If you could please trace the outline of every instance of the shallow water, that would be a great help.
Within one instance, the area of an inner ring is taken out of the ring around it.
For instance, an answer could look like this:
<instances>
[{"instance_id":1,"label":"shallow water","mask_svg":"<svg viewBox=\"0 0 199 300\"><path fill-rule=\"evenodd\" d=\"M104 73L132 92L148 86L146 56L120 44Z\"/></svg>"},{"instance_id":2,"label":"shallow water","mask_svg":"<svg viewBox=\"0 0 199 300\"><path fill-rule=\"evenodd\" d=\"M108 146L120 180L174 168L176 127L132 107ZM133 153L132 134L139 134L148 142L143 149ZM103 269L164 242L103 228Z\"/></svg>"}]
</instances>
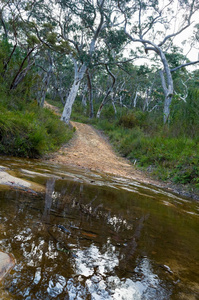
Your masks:
<instances>
[{"instance_id":1,"label":"shallow water","mask_svg":"<svg viewBox=\"0 0 199 300\"><path fill-rule=\"evenodd\" d=\"M16 266L4 279L0 287L0 299L118 299L136 299L199 299L199 203L174 195L170 192L128 180L104 175L87 171L39 163L37 161L3 158L0 162L3 167L9 167L13 174L45 186L46 193L32 193L25 189L4 188L0 189L0 249L13 254L16 260Z\"/></svg>"}]
</instances>

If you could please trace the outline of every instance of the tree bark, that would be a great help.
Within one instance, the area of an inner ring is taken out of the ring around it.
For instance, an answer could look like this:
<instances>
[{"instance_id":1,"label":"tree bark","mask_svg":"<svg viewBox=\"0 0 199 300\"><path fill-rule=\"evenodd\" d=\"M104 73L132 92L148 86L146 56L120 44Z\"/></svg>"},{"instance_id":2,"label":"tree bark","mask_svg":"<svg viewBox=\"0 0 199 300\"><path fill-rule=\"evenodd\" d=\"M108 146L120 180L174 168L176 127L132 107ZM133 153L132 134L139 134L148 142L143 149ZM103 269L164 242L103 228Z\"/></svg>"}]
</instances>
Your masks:
<instances>
[{"instance_id":1,"label":"tree bark","mask_svg":"<svg viewBox=\"0 0 199 300\"><path fill-rule=\"evenodd\" d=\"M170 106L172 101L172 95L167 95L165 96L164 105L164 124L168 123L167 122L169 123L170 110Z\"/></svg>"},{"instance_id":2,"label":"tree bark","mask_svg":"<svg viewBox=\"0 0 199 300\"><path fill-rule=\"evenodd\" d=\"M53 60L50 54L51 53L48 53L49 59L49 66L47 71L43 78L42 83L43 84L40 96L40 100L39 98L38 102L41 107L45 106L44 105L44 104L46 96L47 91L49 86L50 80L53 70Z\"/></svg>"},{"instance_id":3,"label":"tree bark","mask_svg":"<svg viewBox=\"0 0 199 300\"><path fill-rule=\"evenodd\" d=\"M89 118L92 119L94 115L93 104L93 92L92 85L91 76L89 72L88 71L87 69L87 80L88 84L89 96Z\"/></svg>"},{"instance_id":4,"label":"tree bark","mask_svg":"<svg viewBox=\"0 0 199 300\"><path fill-rule=\"evenodd\" d=\"M72 110L72 107L77 95L79 89L80 83L84 76L87 69L87 67L84 63L79 69L76 61L73 57L74 66L75 68L75 72L74 81L72 87L70 91L64 107L63 114L62 112L61 120L65 122L67 124L69 124L70 119Z\"/></svg>"},{"instance_id":5,"label":"tree bark","mask_svg":"<svg viewBox=\"0 0 199 300\"><path fill-rule=\"evenodd\" d=\"M164 123L165 125L168 121L169 123L170 110L170 106L172 101L173 93L173 82L172 77L170 78L169 79L167 75L167 79L168 83L167 85L166 83L163 71L162 70L158 73L160 73L161 81L162 81L162 85L165 97L164 102L164 112L163 110L164 118L163 116Z\"/></svg>"},{"instance_id":6,"label":"tree bark","mask_svg":"<svg viewBox=\"0 0 199 300\"><path fill-rule=\"evenodd\" d=\"M133 107L135 108L137 104L138 92L137 90L135 93L135 98L134 96L132 103L133 101Z\"/></svg>"},{"instance_id":7,"label":"tree bark","mask_svg":"<svg viewBox=\"0 0 199 300\"><path fill-rule=\"evenodd\" d=\"M114 111L115 115L117 115L117 110L115 104L114 98L112 94L111 100Z\"/></svg>"},{"instance_id":8,"label":"tree bark","mask_svg":"<svg viewBox=\"0 0 199 300\"><path fill-rule=\"evenodd\" d=\"M37 48L35 47L31 49L27 54L23 60L13 80L10 86L10 90L15 89L18 85L23 79L34 62L32 63L30 63L30 59L28 62L28 66L27 67L23 69L24 63L25 65L26 60L30 58L31 53Z\"/></svg>"},{"instance_id":9,"label":"tree bark","mask_svg":"<svg viewBox=\"0 0 199 300\"><path fill-rule=\"evenodd\" d=\"M87 105L87 101L86 96L87 96L88 84L85 84L83 91L82 100L82 105L86 110Z\"/></svg>"}]
</instances>

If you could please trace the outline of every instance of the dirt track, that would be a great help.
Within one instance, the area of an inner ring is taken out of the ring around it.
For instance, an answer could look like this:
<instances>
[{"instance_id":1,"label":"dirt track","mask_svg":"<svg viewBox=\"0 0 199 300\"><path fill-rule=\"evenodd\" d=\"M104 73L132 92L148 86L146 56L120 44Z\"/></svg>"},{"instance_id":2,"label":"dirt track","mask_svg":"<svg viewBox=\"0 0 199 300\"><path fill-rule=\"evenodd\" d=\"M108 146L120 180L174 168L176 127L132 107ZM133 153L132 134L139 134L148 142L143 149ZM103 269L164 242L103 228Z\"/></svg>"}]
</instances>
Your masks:
<instances>
[{"instance_id":1,"label":"dirt track","mask_svg":"<svg viewBox=\"0 0 199 300\"><path fill-rule=\"evenodd\" d=\"M76 166L96 171L121 177L131 178L138 181L147 183L151 183L156 185L160 185L160 184L147 177L141 172L137 170L126 160L117 155L113 150L111 146L106 139L102 135L99 131L95 130L92 126L80 123L75 122L71 122L72 126L76 127L76 131L73 138L68 144L64 146L49 159L54 162L67 165Z\"/></svg>"},{"instance_id":2,"label":"dirt track","mask_svg":"<svg viewBox=\"0 0 199 300\"><path fill-rule=\"evenodd\" d=\"M127 160L121 157L114 152L111 146L107 140L100 132L96 130L91 126L85 124L74 122L70 122L76 129L74 136L70 142L64 146L49 159L51 162L58 163L69 166L74 166L84 168L102 173L109 174L119 177L123 177L138 181L144 183L153 185L159 187L165 188L178 194L195 199L195 200L199 200L198 192L194 191L190 191L190 189L185 187L181 185L174 185L171 183L154 180L145 174L145 173L138 170ZM59 114L57 107L51 105L45 102L46 107L52 110L57 114Z\"/></svg>"}]
</instances>

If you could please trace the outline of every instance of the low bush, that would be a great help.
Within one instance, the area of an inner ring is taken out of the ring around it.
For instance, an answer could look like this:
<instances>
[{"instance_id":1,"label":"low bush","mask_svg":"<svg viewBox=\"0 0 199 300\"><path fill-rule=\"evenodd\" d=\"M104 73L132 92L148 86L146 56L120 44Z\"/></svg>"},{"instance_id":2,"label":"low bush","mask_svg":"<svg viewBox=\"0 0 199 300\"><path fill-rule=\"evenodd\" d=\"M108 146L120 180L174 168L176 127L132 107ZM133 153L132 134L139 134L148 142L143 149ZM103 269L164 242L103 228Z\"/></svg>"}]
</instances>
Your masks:
<instances>
[{"instance_id":1,"label":"low bush","mask_svg":"<svg viewBox=\"0 0 199 300\"><path fill-rule=\"evenodd\" d=\"M123 126L125 128L133 128L139 125L138 119L136 117L134 112L131 112L127 114L121 116L118 121L118 125Z\"/></svg>"},{"instance_id":2,"label":"low bush","mask_svg":"<svg viewBox=\"0 0 199 300\"><path fill-rule=\"evenodd\" d=\"M0 155L9 155L34 158L42 156L48 152L57 150L61 145L72 137L72 130L67 127L64 123L59 120L60 118L50 111L46 109L39 108L36 103L22 103L18 100L16 101L10 96L0 95ZM7 104L5 101L6 98Z\"/></svg>"},{"instance_id":3,"label":"low bush","mask_svg":"<svg viewBox=\"0 0 199 300\"><path fill-rule=\"evenodd\" d=\"M116 121L112 122L105 120L99 120L96 124L96 126L105 132L109 137L110 141L118 152L122 155L128 158L139 167L146 170L150 170L151 174L160 179L173 181L174 183L189 184L199 188L199 140L182 137L173 137L170 133L169 129L163 128L161 131L151 134L142 127L125 128L122 126L118 126Z\"/></svg>"}]
</instances>

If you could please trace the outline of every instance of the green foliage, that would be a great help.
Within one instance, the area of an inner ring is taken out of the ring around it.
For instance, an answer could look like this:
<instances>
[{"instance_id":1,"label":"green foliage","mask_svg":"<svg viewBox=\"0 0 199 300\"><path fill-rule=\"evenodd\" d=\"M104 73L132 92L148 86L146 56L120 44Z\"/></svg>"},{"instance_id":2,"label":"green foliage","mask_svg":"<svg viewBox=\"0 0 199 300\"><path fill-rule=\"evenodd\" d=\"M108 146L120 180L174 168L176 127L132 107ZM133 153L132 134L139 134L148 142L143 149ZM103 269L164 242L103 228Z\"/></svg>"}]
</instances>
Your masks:
<instances>
[{"instance_id":1,"label":"green foliage","mask_svg":"<svg viewBox=\"0 0 199 300\"><path fill-rule=\"evenodd\" d=\"M118 122L118 124L124 127L125 128L133 128L137 126L138 124L138 119L136 117L134 112L130 112L130 113L125 114L121 116Z\"/></svg>"},{"instance_id":2,"label":"green foliage","mask_svg":"<svg viewBox=\"0 0 199 300\"><path fill-rule=\"evenodd\" d=\"M1 92L0 99L0 154L2 154L32 158L41 156L50 151L57 150L61 145L72 137L72 132L64 123L60 121L58 116L46 109L39 108L36 103L32 103L28 104L18 99L17 100L2 93Z\"/></svg>"},{"instance_id":3,"label":"green foliage","mask_svg":"<svg viewBox=\"0 0 199 300\"><path fill-rule=\"evenodd\" d=\"M39 87L38 82L40 78L35 71L34 67L26 75L20 83L14 89L10 89L11 83L16 76L27 67L27 59L25 60L27 53L27 51L19 46L14 46L6 40L2 40L0 44L0 154L27 157L38 157L50 151L53 151L57 149L72 136L72 131L63 123L59 119L59 117L45 109L39 108L35 100L35 93ZM39 42L36 36L30 33L27 37L27 44L32 47ZM52 38L51 42L54 43L52 34L51 31L47 37ZM47 27L48 23L45 28L47 33L48 30L53 28Z\"/></svg>"},{"instance_id":4,"label":"green foliage","mask_svg":"<svg viewBox=\"0 0 199 300\"><path fill-rule=\"evenodd\" d=\"M107 33L104 33L106 45L111 49L111 48L118 52L120 52L119 51L124 43L126 42L127 38L127 37L124 32L122 28L121 30L110 30L105 32Z\"/></svg>"},{"instance_id":5,"label":"green foliage","mask_svg":"<svg viewBox=\"0 0 199 300\"><path fill-rule=\"evenodd\" d=\"M109 135L110 139L111 137L111 132L115 132L116 124L116 122L115 121L111 121L107 119L97 120L99 119L95 119L94 118L93 123L98 128L102 130ZM117 139L116 137L116 139L117 141L119 137L120 139L120 134Z\"/></svg>"},{"instance_id":6,"label":"green foliage","mask_svg":"<svg viewBox=\"0 0 199 300\"><path fill-rule=\"evenodd\" d=\"M101 113L101 118L110 120L111 119L115 119L115 113L114 109L112 105L105 105L103 108L103 109Z\"/></svg>"},{"instance_id":7,"label":"green foliage","mask_svg":"<svg viewBox=\"0 0 199 300\"><path fill-rule=\"evenodd\" d=\"M59 43L59 45L54 45L54 49L59 52L61 53L70 54L70 53L73 54L74 57L76 55L76 51L74 51L74 49L70 46L68 41L61 40Z\"/></svg>"},{"instance_id":8,"label":"green foliage","mask_svg":"<svg viewBox=\"0 0 199 300\"><path fill-rule=\"evenodd\" d=\"M171 130L173 136L178 136L182 135L194 138L198 138L199 126L199 89L197 88L190 88L188 94L188 96L185 103L182 100L174 99L171 109L171 125L170 132Z\"/></svg>"},{"instance_id":9,"label":"green foliage","mask_svg":"<svg viewBox=\"0 0 199 300\"><path fill-rule=\"evenodd\" d=\"M170 53L166 53L165 55L169 64L171 68L174 68L184 63L185 60L187 60L188 63L188 59L182 54L182 50L179 48L175 46L173 46L170 51L171 51Z\"/></svg>"},{"instance_id":10,"label":"green foliage","mask_svg":"<svg viewBox=\"0 0 199 300\"><path fill-rule=\"evenodd\" d=\"M27 42L30 47L34 47L36 44L40 44L40 42L36 35L30 34L28 34L27 37Z\"/></svg>"},{"instance_id":11,"label":"green foliage","mask_svg":"<svg viewBox=\"0 0 199 300\"><path fill-rule=\"evenodd\" d=\"M53 45L56 43L57 39L57 34L54 32L49 32L48 34L47 32L46 40L47 42Z\"/></svg>"},{"instance_id":12,"label":"green foliage","mask_svg":"<svg viewBox=\"0 0 199 300\"><path fill-rule=\"evenodd\" d=\"M180 135L173 137L173 129L168 127L163 127L161 130L160 126L154 126L147 114L138 111L122 116L119 120L94 120L95 126L105 132L109 137L110 141L118 152L132 161L138 167L140 167L151 172L151 174L164 181L172 181L175 183L188 184L199 188L199 139L197 138L193 139ZM132 122L132 120L138 122L142 126L138 126L137 123ZM125 119L124 123L120 121ZM151 129L149 130L150 125Z\"/></svg>"}]
</instances>

